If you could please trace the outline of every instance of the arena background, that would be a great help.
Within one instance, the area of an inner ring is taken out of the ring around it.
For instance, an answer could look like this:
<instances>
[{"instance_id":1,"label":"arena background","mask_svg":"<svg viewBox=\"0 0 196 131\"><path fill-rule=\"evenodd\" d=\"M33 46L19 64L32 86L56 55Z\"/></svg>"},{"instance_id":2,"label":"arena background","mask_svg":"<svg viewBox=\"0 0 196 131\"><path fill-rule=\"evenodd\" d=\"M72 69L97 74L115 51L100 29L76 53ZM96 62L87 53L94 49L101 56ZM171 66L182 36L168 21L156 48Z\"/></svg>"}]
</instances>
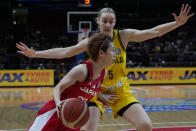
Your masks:
<instances>
[{"instance_id":1,"label":"arena background","mask_svg":"<svg viewBox=\"0 0 196 131\"><path fill-rule=\"evenodd\" d=\"M172 12L179 14L182 3L189 3L192 7L191 12L196 12L196 2L193 0L120 0L55 0L1 0L0 3L0 130L26 130L29 125L33 120L38 109L47 101L52 98L52 90L56 83L74 66L81 60L85 60L89 57L84 53L74 57L60 60L52 59L33 59L17 54L16 43L21 41L30 47L32 46L36 50L41 50L58 47L65 47L73 45L83 38L99 30L95 22L96 12L103 7L112 7L116 12L117 18L116 29L130 28L139 29L146 29L151 28L157 25L173 21ZM127 63L128 79L130 83L130 90L143 105L145 109L148 113L153 123L154 131L196 131L196 23L196 18L194 15L185 25L161 37L150 40L140 43L130 43L127 48ZM130 130L134 129L132 125L120 118L114 120L109 108L103 119L98 126L99 131Z\"/></svg>"}]
</instances>

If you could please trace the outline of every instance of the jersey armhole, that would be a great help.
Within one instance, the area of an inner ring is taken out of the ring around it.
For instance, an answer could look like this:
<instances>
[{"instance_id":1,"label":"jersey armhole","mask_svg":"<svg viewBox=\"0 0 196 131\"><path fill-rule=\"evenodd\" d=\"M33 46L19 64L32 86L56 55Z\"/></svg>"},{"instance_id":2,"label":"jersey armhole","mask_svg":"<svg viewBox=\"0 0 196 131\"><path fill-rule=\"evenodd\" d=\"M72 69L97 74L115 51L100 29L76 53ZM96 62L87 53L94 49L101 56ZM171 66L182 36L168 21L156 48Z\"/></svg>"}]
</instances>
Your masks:
<instances>
[{"instance_id":1,"label":"jersey armhole","mask_svg":"<svg viewBox=\"0 0 196 131\"><path fill-rule=\"evenodd\" d=\"M119 42L123 50L126 51L126 50L121 40L120 35L118 30L117 29L117 34Z\"/></svg>"}]
</instances>

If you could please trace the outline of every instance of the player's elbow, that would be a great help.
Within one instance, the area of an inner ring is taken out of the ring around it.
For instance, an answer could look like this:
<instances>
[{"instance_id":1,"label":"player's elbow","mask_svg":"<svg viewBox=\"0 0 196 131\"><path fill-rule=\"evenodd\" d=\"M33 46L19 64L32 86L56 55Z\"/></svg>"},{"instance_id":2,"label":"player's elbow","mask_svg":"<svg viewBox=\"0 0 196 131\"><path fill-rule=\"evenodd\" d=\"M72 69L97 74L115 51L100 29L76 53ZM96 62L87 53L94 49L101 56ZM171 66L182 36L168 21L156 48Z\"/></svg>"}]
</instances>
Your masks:
<instances>
[{"instance_id":1,"label":"player's elbow","mask_svg":"<svg viewBox=\"0 0 196 131\"><path fill-rule=\"evenodd\" d=\"M70 48L61 48L61 49L57 51L56 55L54 54L55 57L54 58L58 59L62 59L72 57L72 51L71 53Z\"/></svg>"},{"instance_id":2,"label":"player's elbow","mask_svg":"<svg viewBox=\"0 0 196 131\"><path fill-rule=\"evenodd\" d=\"M132 41L134 42L142 42L146 40L144 39L139 39L137 40Z\"/></svg>"},{"instance_id":3,"label":"player's elbow","mask_svg":"<svg viewBox=\"0 0 196 131\"><path fill-rule=\"evenodd\" d=\"M137 39L134 40L134 42L141 42L152 39L158 37L162 36L162 35L159 31L153 30L145 34Z\"/></svg>"},{"instance_id":4,"label":"player's elbow","mask_svg":"<svg viewBox=\"0 0 196 131\"><path fill-rule=\"evenodd\" d=\"M57 58L58 59L62 59L71 57L72 55L67 53L65 50L64 52L60 52Z\"/></svg>"},{"instance_id":5,"label":"player's elbow","mask_svg":"<svg viewBox=\"0 0 196 131\"><path fill-rule=\"evenodd\" d=\"M153 29L150 34L152 38L158 37L162 36L161 32L155 29Z\"/></svg>"},{"instance_id":6,"label":"player's elbow","mask_svg":"<svg viewBox=\"0 0 196 131\"><path fill-rule=\"evenodd\" d=\"M159 32L159 33L156 34L156 37L161 37L165 34Z\"/></svg>"},{"instance_id":7,"label":"player's elbow","mask_svg":"<svg viewBox=\"0 0 196 131\"><path fill-rule=\"evenodd\" d=\"M60 56L55 59L62 59L67 58L63 55L60 55Z\"/></svg>"},{"instance_id":8,"label":"player's elbow","mask_svg":"<svg viewBox=\"0 0 196 131\"><path fill-rule=\"evenodd\" d=\"M164 33L159 30L155 28L154 29L153 28L151 32L153 37L155 38L156 37L160 37L164 35Z\"/></svg>"}]
</instances>

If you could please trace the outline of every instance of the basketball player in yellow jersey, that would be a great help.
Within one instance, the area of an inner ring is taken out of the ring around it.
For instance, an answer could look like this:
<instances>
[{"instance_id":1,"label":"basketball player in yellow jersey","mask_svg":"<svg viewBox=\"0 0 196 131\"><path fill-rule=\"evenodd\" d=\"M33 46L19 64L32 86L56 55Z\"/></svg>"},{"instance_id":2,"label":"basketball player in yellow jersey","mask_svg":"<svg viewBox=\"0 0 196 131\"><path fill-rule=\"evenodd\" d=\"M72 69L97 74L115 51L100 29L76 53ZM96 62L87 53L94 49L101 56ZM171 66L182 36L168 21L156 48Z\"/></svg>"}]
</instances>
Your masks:
<instances>
[{"instance_id":1,"label":"basketball player in yellow jersey","mask_svg":"<svg viewBox=\"0 0 196 131\"><path fill-rule=\"evenodd\" d=\"M117 98L112 100L112 103L106 103L107 105L111 107L115 118L119 115L122 116L123 111L124 107L128 107L133 104L138 103L136 99L134 98L130 92L130 87L127 81L126 64L126 53L125 48L120 38L120 35L118 31L114 29L113 32L113 41L115 48L116 57L115 60L115 64L114 64L111 66L106 67L107 71L107 76L104 80L101 86L102 86L102 93L109 94L117 94L112 96L114 97L112 98ZM97 105L101 111L103 116L105 109L101 102L97 101L97 97L94 98L90 101L95 103L90 103L90 105Z\"/></svg>"},{"instance_id":2,"label":"basketball player in yellow jersey","mask_svg":"<svg viewBox=\"0 0 196 131\"><path fill-rule=\"evenodd\" d=\"M116 53L116 61L112 66L107 68L107 77L104 81L102 85L102 90L103 94L97 97L109 106L111 106L113 112L115 117L120 116L126 120L134 125L138 131L152 131L152 125L150 120L147 114L143 108L136 100L129 91L129 86L127 82L126 71L125 69L126 65L126 55L125 50L129 42L139 42L147 40L153 38L161 36L185 24L190 17L195 13L189 14L191 7L187 4L182 6L181 11L179 16L173 14L175 21L164 24L159 25L153 28L144 30L130 29L126 29L118 31L114 29L116 21L116 16L114 11L110 8L103 8L98 14L97 22L100 28L100 32L110 35L114 40L113 42L115 47ZM27 47L27 46L22 43L17 44L18 52L26 56L33 58L37 57L38 58L65 58L73 56L87 50L88 38L81 41L77 44L70 47L62 48L58 48L41 51L36 51ZM94 98L90 104L90 118L86 126L86 131L97 131L97 125L99 121L101 115L104 111L102 104Z\"/></svg>"}]
</instances>

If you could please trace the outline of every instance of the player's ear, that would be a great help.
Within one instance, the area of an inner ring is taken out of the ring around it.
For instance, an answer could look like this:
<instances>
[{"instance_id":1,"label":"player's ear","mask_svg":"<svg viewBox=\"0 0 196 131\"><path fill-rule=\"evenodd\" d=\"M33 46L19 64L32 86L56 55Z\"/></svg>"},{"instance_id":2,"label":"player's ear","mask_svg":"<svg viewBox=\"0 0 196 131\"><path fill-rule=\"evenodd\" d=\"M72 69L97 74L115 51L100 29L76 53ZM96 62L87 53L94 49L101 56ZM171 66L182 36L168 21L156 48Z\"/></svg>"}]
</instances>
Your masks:
<instances>
[{"instance_id":1,"label":"player's ear","mask_svg":"<svg viewBox=\"0 0 196 131\"><path fill-rule=\"evenodd\" d=\"M104 51L103 50L99 50L99 56L103 56L104 55Z\"/></svg>"},{"instance_id":2,"label":"player's ear","mask_svg":"<svg viewBox=\"0 0 196 131\"><path fill-rule=\"evenodd\" d=\"M115 22L114 27L116 24L116 19L115 21L114 24Z\"/></svg>"}]
</instances>

